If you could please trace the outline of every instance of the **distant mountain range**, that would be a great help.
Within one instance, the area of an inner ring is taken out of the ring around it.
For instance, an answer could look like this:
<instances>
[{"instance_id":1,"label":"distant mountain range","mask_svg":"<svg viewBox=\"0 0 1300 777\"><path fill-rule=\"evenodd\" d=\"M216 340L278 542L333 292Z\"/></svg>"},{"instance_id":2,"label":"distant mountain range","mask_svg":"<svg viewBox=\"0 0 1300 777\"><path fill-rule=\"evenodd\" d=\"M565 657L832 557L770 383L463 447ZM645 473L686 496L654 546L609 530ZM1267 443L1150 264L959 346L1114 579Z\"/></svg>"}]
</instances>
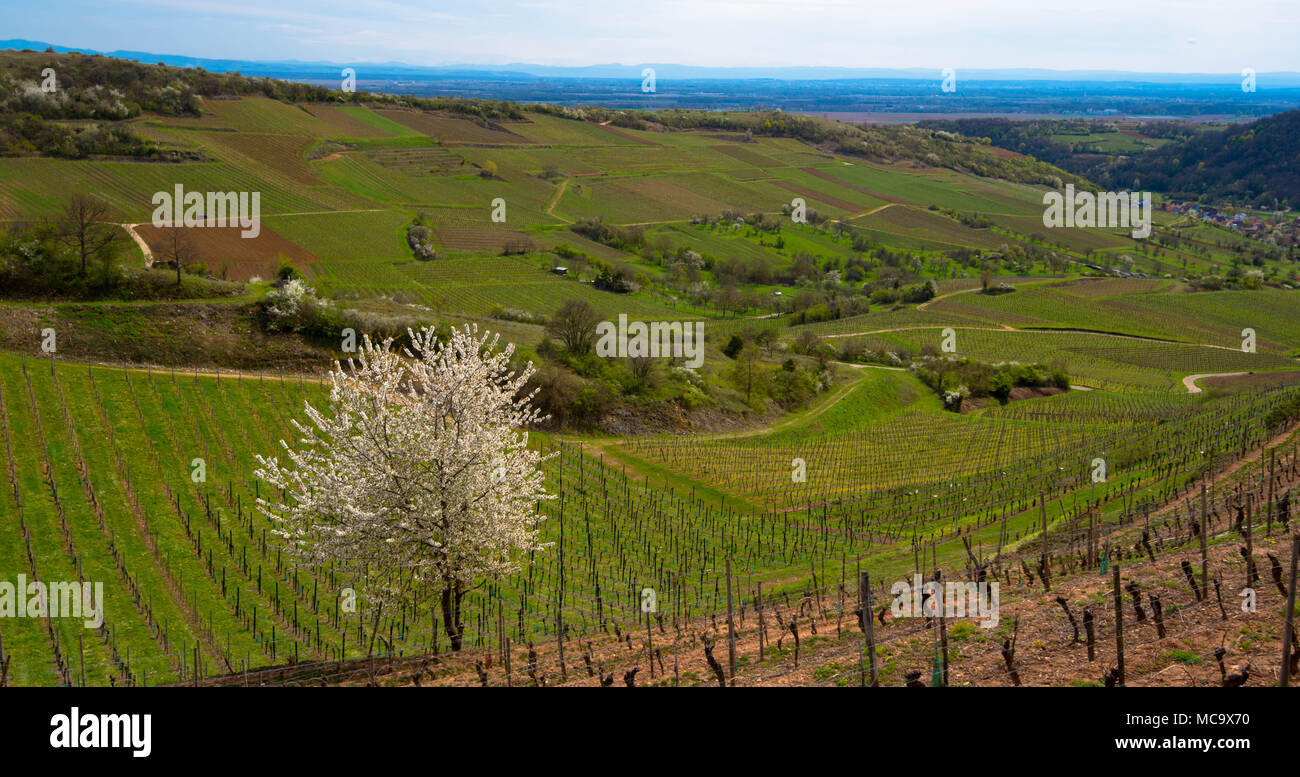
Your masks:
<instances>
[{"instance_id":1,"label":"distant mountain range","mask_svg":"<svg viewBox=\"0 0 1300 777\"><path fill-rule=\"evenodd\" d=\"M214 72L236 72L256 76L336 79L344 66L358 70L358 79L386 79L427 76L462 78L469 76L506 78L617 79L640 79L644 68L653 68L657 79L822 81L877 80L940 81L940 68L857 68L810 66L774 67L705 67L670 63L600 64L585 66L551 66L522 63L498 65L465 63L425 66L396 62L328 62L320 61L215 59L127 50L99 51L23 39L0 40L0 49L24 49L93 54L182 67L198 67ZM999 82L1047 81L1240 86L1241 73L1162 73L1103 70L1055 70L1031 68L956 69L960 81ZM1261 87L1300 87L1300 72L1285 71L1255 74Z\"/></svg>"},{"instance_id":2,"label":"distant mountain range","mask_svg":"<svg viewBox=\"0 0 1300 777\"><path fill-rule=\"evenodd\" d=\"M801 67L703 67L666 63L593 65L584 67L557 67L520 63L502 65L468 64L421 66L400 63L272 61L213 59L135 51L99 52L22 39L0 41L1 48L93 54L150 64L199 69L209 73L264 77L339 89L345 68L353 68L356 90L381 94L646 110L739 110L774 109L857 122L899 123L925 118L981 116L1065 118L1072 117L1141 117L1239 121L1300 108L1300 72L1256 73L1257 92L1243 93L1241 74L1185 74L1033 69L957 70L954 89L943 88L944 74L940 69ZM646 68L654 69L654 89L643 79Z\"/></svg>"}]
</instances>

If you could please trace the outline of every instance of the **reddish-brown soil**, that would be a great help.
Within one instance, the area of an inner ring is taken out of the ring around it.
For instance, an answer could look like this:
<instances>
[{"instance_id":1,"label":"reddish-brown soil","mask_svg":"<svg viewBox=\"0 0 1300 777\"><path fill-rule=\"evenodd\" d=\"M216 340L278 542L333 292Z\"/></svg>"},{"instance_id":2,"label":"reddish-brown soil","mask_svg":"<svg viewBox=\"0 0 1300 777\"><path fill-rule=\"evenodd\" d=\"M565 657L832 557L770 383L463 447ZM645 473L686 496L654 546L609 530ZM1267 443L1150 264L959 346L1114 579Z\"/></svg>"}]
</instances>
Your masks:
<instances>
[{"instance_id":1,"label":"reddish-brown soil","mask_svg":"<svg viewBox=\"0 0 1300 777\"><path fill-rule=\"evenodd\" d=\"M274 276L281 255L289 258L300 269L319 260L315 255L276 233L263 222L257 237L242 237L240 227L221 227L183 228L193 244L197 255L194 261L205 265L208 273L219 278L244 281L254 277L269 279ZM168 253L166 247L170 230L182 228L156 227L150 224L136 225L136 230L149 245L156 262L165 262Z\"/></svg>"}]
</instances>

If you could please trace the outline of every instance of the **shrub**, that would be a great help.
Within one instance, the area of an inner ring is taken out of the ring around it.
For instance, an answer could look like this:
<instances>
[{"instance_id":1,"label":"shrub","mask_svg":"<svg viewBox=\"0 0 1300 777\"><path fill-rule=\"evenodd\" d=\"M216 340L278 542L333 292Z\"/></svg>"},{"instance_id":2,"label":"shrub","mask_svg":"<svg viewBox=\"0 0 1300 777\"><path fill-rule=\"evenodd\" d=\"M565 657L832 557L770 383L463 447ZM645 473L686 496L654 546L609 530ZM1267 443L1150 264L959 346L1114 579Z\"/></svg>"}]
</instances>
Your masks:
<instances>
[{"instance_id":1,"label":"shrub","mask_svg":"<svg viewBox=\"0 0 1300 777\"><path fill-rule=\"evenodd\" d=\"M494 305L490 313L491 317L499 320L512 321L530 324L546 324L548 320L546 316L525 310L514 308L510 308L499 305Z\"/></svg>"},{"instance_id":2,"label":"shrub","mask_svg":"<svg viewBox=\"0 0 1300 777\"><path fill-rule=\"evenodd\" d=\"M432 245L432 233L430 229L417 221L408 228L407 235L407 241L416 259L429 260L437 258L436 253Z\"/></svg>"},{"instance_id":3,"label":"shrub","mask_svg":"<svg viewBox=\"0 0 1300 777\"><path fill-rule=\"evenodd\" d=\"M1014 385L1013 378L1008 372L1003 371L995 374L991 382L989 390L989 395L994 397L1001 403L1005 404L1009 400L1011 391Z\"/></svg>"},{"instance_id":4,"label":"shrub","mask_svg":"<svg viewBox=\"0 0 1300 777\"><path fill-rule=\"evenodd\" d=\"M571 227L572 231L596 242L601 243L628 253L634 253L645 245L644 230L640 227L619 227L606 224L602 219L581 219Z\"/></svg>"},{"instance_id":5,"label":"shrub","mask_svg":"<svg viewBox=\"0 0 1300 777\"><path fill-rule=\"evenodd\" d=\"M301 273L288 257L280 254L276 274L277 279L281 281L287 281L304 278Z\"/></svg>"},{"instance_id":6,"label":"shrub","mask_svg":"<svg viewBox=\"0 0 1300 777\"><path fill-rule=\"evenodd\" d=\"M1300 417L1300 396L1295 396L1282 402L1266 415L1264 422L1267 429L1275 429Z\"/></svg>"},{"instance_id":7,"label":"shrub","mask_svg":"<svg viewBox=\"0 0 1300 777\"><path fill-rule=\"evenodd\" d=\"M292 279L272 289L262 301L261 305L266 329L271 332L283 331L294 332L303 332L315 328L317 320L330 303L317 297L315 290L300 279Z\"/></svg>"},{"instance_id":8,"label":"shrub","mask_svg":"<svg viewBox=\"0 0 1300 777\"><path fill-rule=\"evenodd\" d=\"M918 303L925 302L935 297L938 292L938 287L936 281L932 279L923 283L904 289L901 298L903 302L910 303Z\"/></svg>"},{"instance_id":9,"label":"shrub","mask_svg":"<svg viewBox=\"0 0 1300 777\"><path fill-rule=\"evenodd\" d=\"M919 379L943 398L946 410L959 411L964 398L991 396L1003 403L1009 401L1012 389L1017 386L1038 387L1050 385L1068 389L1070 377L1062 371L1057 370L1049 374L1043 365L1024 365L1013 363L990 365L970 359L941 358L932 354L912 363L912 368Z\"/></svg>"},{"instance_id":10,"label":"shrub","mask_svg":"<svg viewBox=\"0 0 1300 777\"><path fill-rule=\"evenodd\" d=\"M784 366L771 375L767 388L768 395L787 411L801 407L816 393L816 382L807 370L799 369L790 359Z\"/></svg>"},{"instance_id":11,"label":"shrub","mask_svg":"<svg viewBox=\"0 0 1300 777\"><path fill-rule=\"evenodd\" d=\"M959 412L964 400L969 397L970 393L969 389L964 386L958 386L957 388L944 391L942 394L942 399L945 409L954 412Z\"/></svg>"}]
</instances>

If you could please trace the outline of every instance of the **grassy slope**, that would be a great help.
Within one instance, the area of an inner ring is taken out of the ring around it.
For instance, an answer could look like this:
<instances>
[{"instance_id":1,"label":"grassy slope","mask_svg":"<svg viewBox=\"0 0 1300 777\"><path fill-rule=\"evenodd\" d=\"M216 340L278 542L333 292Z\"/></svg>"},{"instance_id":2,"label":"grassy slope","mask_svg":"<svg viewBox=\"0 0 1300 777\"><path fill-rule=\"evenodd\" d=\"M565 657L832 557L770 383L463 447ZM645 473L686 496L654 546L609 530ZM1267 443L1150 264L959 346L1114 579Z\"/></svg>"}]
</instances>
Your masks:
<instances>
[{"instance_id":1,"label":"grassy slope","mask_svg":"<svg viewBox=\"0 0 1300 777\"><path fill-rule=\"evenodd\" d=\"M962 478L964 492L1014 505L1009 530L1030 537L1037 517L1022 507L1039 469L1074 468L1121 433L1142 439L1133 421L1167 419L1181 374L1282 368L1300 347L1292 296L1282 291L1187 294L1177 284L1104 282L1036 284L997 298L965 293L932 304L807 327L824 335L924 326L865 337L876 346L917 350L937 339L939 326L1076 328L1234 347L1244 325L1258 329L1260 354L1066 333L958 331L959 352L987 359L1062 362L1077 381L1114 391L1023 402L1037 414L1013 406L963 418L941 413L933 396L906 374L867 369L840 402L796 417L768 435L648 441L610 448L609 468L572 452L552 465L552 483L568 482L568 547L539 559L532 573L472 598L470 612L493 616L496 601L507 602L506 621L524 624L517 638L545 639L551 625L561 564L569 571L565 618L588 626L603 613L629 623L638 585L679 586L685 606L715 611L720 555L730 549L747 573L798 589L812 559L869 558L886 574L907 568L905 540L917 532L937 542L946 563L961 553L943 521L892 511L933 506L897 495ZM49 215L73 189L101 190L128 220L147 219L149 194L182 181L187 188L259 190L271 228L323 259L310 270L320 286L343 297L384 298L480 317L499 304L544 314L577 295L604 313L679 318L684 314L650 293L616 296L546 272L550 258L459 255L434 263L413 262L404 244L404 226L420 211L445 235L523 231L543 243L582 246L565 221L594 215L626 223L669 222L652 233L703 252L783 265L794 251L848 258L853 250L825 233L790 227L784 254L758 246L756 239L685 224L692 215L729 208L776 213L796 195L827 214L850 220L887 245L931 259L941 249L1037 242L1039 193L1033 188L907 164L848 163L786 138L731 144L701 133L623 132L543 115L495 131L457 120L330 106L295 107L257 99L209 102L209 117L151 123L151 131L208 152L214 161L181 165L0 159L0 215L17 219ZM23 372L15 356L0 356L10 456L43 578L76 578L49 486L56 486L87 575L106 580L116 643L90 640L88 683L126 670L113 662L113 648L130 648L135 678L178 679L196 646L206 669L284 661L295 644L304 656L331 655L349 630L348 653L356 656L355 623L340 624L316 594L326 577L294 576L260 540L265 521L251 513L253 453L272 451L310 386L92 368L61 364L54 381L43 364ZM203 338L254 325L237 300L226 311L190 316L201 305L150 305L129 313L98 305L6 306L11 350L32 350L20 333L51 324L69 336L67 355L90 355L105 341L135 361L156 361L155 343L174 342L168 361L205 363L212 351L230 350L218 364L237 363L246 340L210 343ZM805 519L747 514L825 496L846 500L843 515L883 515L875 529L896 534L897 546L864 546L837 535L829 548L808 539ZM54 683L53 641L40 623L0 624L20 683ZM1243 427L1261 417L1259 408L1198 404L1169 435L1187 450L1198 429ZM1075 252L1146 250L1124 235L1047 234ZM942 505L981 542L994 544L998 528L946 495ZM988 215L999 227L975 230L927 209L932 205ZM27 564L19 531L0 537L0 564L17 570ZM1153 488L1159 460L1142 462L1113 487ZM303 154L321 139L354 140L357 149L310 161ZM80 456L106 517L102 528L77 475ZM209 463L209 483L195 493L187 465L197 456ZM810 464L807 488L794 488L787 479L794 456ZM427 646L428 631L413 627L397 643L410 652ZM510 203L507 223L491 223L489 202L499 195ZM56 623L56 640L66 656L79 631ZM550 166L568 181L564 188L537 176ZM562 524L556 505L545 530L555 540ZM127 570L116 569L109 543L121 550ZM1062 496L1050 504L1054 523L1066 507ZM495 179L476 174L490 161L499 168ZM302 351L300 342L265 345ZM1211 260L1186 253L1195 267Z\"/></svg>"}]
</instances>

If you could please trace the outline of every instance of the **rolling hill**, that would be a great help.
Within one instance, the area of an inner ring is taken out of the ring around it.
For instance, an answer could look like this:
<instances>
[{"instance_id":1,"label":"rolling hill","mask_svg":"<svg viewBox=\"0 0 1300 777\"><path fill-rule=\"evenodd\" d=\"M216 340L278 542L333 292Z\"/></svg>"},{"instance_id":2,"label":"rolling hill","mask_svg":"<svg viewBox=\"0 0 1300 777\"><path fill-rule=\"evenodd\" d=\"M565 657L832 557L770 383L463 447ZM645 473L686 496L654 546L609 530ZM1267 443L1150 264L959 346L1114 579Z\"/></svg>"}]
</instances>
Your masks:
<instances>
[{"instance_id":1,"label":"rolling hill","mask_svg":"<svg viewBox=\"0 0 1300 777\"><path fill-rule=\"evenodd\" d=\"M279 683L598 684L618 673L663 685L706 685L717 671L739 684L858 684L862 631L854 609L876 612L896 579L930 573L1000 581L1034 645L1004 667L997 646L1013 632L952 625L941 663L963 682L1041 684L1099 684L1113 655L1085 663L1053 596L1094 616L1104 638L1123 620L1096 582L1113 563L1148 596L1164 597L1168 622L1129 624L1132 683L1168 684L1174 646L1201 660L1213 650L1201 632L1220 615L1205 586L1211 572L1229 600L1249 572L1239 554L1287 556L1275 523L1297 485L1297 262L1276 246L1155 214L1156 239L1137 241L1124 230L1047 229L1041 222L1043 192L1074 177L1048 163L931 129L859 127L776 112L632 111L367 95L68 54L0 56L6 127L0 177L5 281L0 320L0 567L33 577L105 583L105 624L89 633L55 618L0 619L1 685L117 685ZM546 452L543 548L516 572L479 578L463 603L463 644L451 640L431 590L371 616L344 610L338 570L299 558L256 504L269 495L257 461L294 437L305 406L329 403L320 372L345 353L345 330L400 337L408 324L491 327L539 366L536 402L556 417L529 430L529 444ZM583 353L556 322L702 322L704 364ZM152 225L155 193L259 192L260 231ZM926 621L880 618L876 655L885 684L903 684L939 662ZM79 193L107 208L99 226L124 240L99 273L79 271L66 226ZM1261 585L1259 612L1235 614L1225 653L1246 661L1279 636L1279 594ZM47 61L56 62L66 92L26 94ZM733 631L742 656L723 669L711 649ZM178 231L196 254L163 269ZM1001 392L974 397L969 376L1004 382ZM1233 279L1229 289L1198 291L1205 276ZM876 605L858 601L863 570Z\"/></svg>"}]
</instances>

